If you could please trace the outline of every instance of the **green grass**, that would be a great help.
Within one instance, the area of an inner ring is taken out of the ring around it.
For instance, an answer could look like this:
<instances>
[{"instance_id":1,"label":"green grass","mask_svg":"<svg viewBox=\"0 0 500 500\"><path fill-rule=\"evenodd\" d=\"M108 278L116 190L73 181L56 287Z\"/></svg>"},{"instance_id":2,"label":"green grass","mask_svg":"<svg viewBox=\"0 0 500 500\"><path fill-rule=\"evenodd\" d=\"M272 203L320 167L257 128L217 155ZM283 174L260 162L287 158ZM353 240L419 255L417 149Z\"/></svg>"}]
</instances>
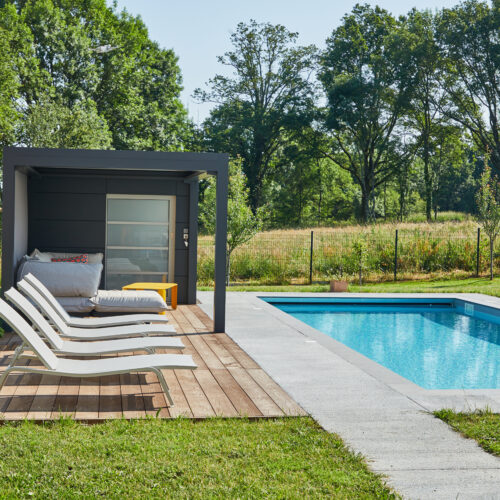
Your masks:
<instances>
[{"instance_id":1,"label":"green grass","mask_svg":"<svg viewBox=\"0 0 500 500\"><path fill-rule=\"evenodd\" d=\"M495 278L492 282L487 278L469 278L467 279L444 279L371 283L365 284L361 286L354 284L349 284L349 292L355 292L392 293L481 293L496 296L500 296L500 278ZM270 286L261 285L249 286L229 286L227 291L277 292L326 292L330 290L328 285L314 285L298 285ZM210 287L199 287L199 290L205 291L214 289Z\"/></svg>"},{"instance_id":2,"label":"green grass","mask_svg":"<svg viewBox=\"0 0 500 500\"><path fill-rule=\"evenodd\" d=\"M338 436L325 432L311 418L286 418L254 421L239 419L211 419L197 422L188 419L127 421L117 420L90 426L67 420L41 425L25 422L17 425L7 424L0 427L0 497L5 498L231 498L396 498L391 491L376 474L369 471L363 459L347 450Z\"/></svg>"},{"instance_id":3,"label":"green grass","mask_svg":"<svg viewBox=\"0 0 500 500\"><path fill-rule=\"evenodd\" d=\"M447 423L455 430L467 437L476 440L480 446L490 453L500 456L500 414L496 414L489 411L478 411L470 413L458 413L448 409L445 409L435 412L435 415Z\"/></svg>"}]
</instances>

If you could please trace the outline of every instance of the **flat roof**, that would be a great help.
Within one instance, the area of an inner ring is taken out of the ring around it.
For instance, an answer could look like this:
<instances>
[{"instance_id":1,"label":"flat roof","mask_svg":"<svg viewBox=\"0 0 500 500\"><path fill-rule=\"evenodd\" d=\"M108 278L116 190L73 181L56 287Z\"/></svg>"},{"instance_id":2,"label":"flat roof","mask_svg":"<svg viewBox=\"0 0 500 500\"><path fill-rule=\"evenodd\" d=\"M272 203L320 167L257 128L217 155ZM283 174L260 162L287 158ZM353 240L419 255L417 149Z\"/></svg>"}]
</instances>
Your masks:
<instances>
[{"instance_id":1,"label":"flat roof","mask_svg":"<svg viewBox=\"0 0 500 500\"><path fill-rule=\"evenodd\" d=\"M41 174L48 173L48 168L52 172L56 169L61 169L68 173L94 173L101 172L107 175L111 172L120 172L127 171L136 175L155 172L174 172L183 177L195 176L204 173L217 175L221 170L227 171L229 155L225 153L164 152L154 151L102 150L59 149L16 147L5 147L4 152L4 158L12 156L13 161L4 163L11 163L16 168L32 169Z\"/></svg>"}]
</instances>

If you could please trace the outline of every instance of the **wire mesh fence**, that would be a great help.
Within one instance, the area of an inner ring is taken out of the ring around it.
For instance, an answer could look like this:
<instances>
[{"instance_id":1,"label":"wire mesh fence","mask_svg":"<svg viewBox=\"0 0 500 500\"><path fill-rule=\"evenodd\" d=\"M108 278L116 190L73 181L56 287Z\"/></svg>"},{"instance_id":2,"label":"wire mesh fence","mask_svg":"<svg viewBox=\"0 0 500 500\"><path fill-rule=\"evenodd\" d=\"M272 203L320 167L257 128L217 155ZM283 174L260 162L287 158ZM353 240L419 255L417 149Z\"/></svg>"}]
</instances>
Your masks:
<instances>
[{"instance_id":1,"label":"wire mesh fence","mask_svg":"<svg viewBox=\"0 0 500 500\"><path fill-rule=\"evenodd\" d=\"M466 274L486 273L489 268L489 241L482 233L478 239L477 227L464 231L450 232L446 231L405 229L377 231L369 230L361 234L355 231L331 231L321 230L258 234L251 241L235 250L231 256L230 279L231 283L266 284L304 284L312 282L327 282L331 280L351 280L358 277L361 265L363 278L369 281L384 281L459 272ZM211 284L213 280L214 247L212 237L201 237L199 241L198 258L198 279L200 284ZM500 270L500 242L495 245L494 268ZM364 251L361 258L355 247L358 240L364 241Z\"/></svg>"}]
</instances>

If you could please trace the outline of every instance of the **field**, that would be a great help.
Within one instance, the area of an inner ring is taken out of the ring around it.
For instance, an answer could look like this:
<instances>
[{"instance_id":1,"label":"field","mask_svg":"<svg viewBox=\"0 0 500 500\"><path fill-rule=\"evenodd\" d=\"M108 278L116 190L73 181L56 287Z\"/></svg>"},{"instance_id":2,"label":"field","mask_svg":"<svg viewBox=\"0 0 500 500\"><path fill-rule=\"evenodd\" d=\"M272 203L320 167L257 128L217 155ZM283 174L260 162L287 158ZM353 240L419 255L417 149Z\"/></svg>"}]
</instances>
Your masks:
<instances>
[{"instance_id":1,"label":"field","mask_svg":"<svg viewBox=\"0 0 500 500\"><path fill-rule=\"evenodd\" d=\"M315 228L295 230L277 230L258 233L250 242L234 251L231 261L231 282L236 284L273 285L300 284L309 283L311 258L311 231L313 231L312 282L323 282L341 278L354 282L358 276L360 265L359 255L355 251L355 244L362 239L366 247L363 256L362 268L363 280L370 282L390 281L394 279L396 229L398 233L397 279L426 279L446 276L467 277L475 274L477 254L477 222L467 220L437 222L431 224L416 222L395 224L391 223L365 226L357 225L332 228ZM198 277L200 285L211 285L213 278L213 237L201 236L199 240L198 259ZM487 237L480 235L480 273L487 273L489 261ZM500 257L496 251L495 268L500 267Z\"/></svg>"}]
</instances>

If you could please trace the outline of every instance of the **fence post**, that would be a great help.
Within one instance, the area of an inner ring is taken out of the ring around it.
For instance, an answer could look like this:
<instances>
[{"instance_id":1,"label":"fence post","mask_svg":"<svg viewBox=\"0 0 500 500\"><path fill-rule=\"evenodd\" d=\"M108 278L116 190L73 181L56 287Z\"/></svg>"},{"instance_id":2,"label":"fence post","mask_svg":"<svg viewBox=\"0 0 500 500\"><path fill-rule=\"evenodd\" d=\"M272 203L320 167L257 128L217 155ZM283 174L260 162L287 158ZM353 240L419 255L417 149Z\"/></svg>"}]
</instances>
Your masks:
<instances>
[{"instance_id":1,"label":"fence post","mask_svg":"<svg viewBox=\"0 0 500 500\"><path fill-rule=\"evenodd\" d=\"M311 230L310 249L310 261L309 278L310 284L312 284L313 270L313 253L314 235L314 231Z\"/></svg>"},{"instance_id":2,"label":"fence post","mask_svg":"<svg viewBox=\"0 0 500 500\"><path fill-rule=\"evenodd\" d=\"M398 249L398 229L396 229L395 232L395 243L394 262L394 281L397 281L397 269Z\"/></svg>"},{"instance_id":3,"label":"fence post","mask_svg":"<svg viewBox=\"0 0 500 500\"><path fill-rule=\"evenodd\" d=\"M480 234L481 230L479 226L478 228L477 233L477 243L476 262L476 277L479 277L480 256Z\"/></svg>"}]
</instances>

